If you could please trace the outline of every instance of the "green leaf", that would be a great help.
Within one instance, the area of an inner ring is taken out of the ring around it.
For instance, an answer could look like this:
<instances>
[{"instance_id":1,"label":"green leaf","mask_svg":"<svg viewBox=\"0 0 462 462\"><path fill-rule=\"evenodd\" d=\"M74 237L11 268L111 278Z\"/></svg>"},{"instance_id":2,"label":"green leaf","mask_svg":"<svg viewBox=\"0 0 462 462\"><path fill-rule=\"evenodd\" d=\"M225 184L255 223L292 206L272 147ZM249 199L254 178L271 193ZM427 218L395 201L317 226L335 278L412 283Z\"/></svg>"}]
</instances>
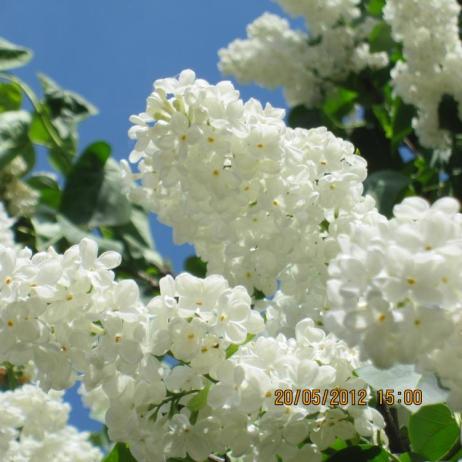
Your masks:
<instances>
[{"instance_id":1,"label":"green leaf","mask_svg":"<svg viewBox=\"0 0 462 462\"><path fill-rule=\"evenodd\" d=\"M389 217L391 217L394 205L401 200L410 183L410 179L406 176L398 172L391 170L383 170L372 173L368 176L364 183L365 189L365 193L372 195L376 199L379 211Z\"/></svg>"},{"instance_id":2,"label":"green leaf","mask_svg":"<svg viewBox=\"0 0 462 462\"><path fill-rule=\"evenodd\" d=\"M41 120L35 120L31 134L32 139L41 144L52 147L49 152L51 165L65 175L68 175L72 165L72 161L77 149L77 124L88 117L97 113L97 109L82 97L74 92L64 90L55 82L47 76L40 74L39 79L44 92L44 100L41 104L42 115L47 118L61 140L61 144L59 147L52 144L50 139Z\"/></svg>"},{"instance_id":3,"label":"green leaf","mask_svg":"<svg viewBox=\"0 0 462 462\"><path fill-rule=\"evenodd\" d=\"M412 120L416 114L416 110L415 107L404 103L400 98L396 98L393 105L391 119L392 142L395 150L405 138L412 133L413 129L412 124Z\"/></svg>"},{"instance_id":4,"label":"green leaf","mask_svg":"<svg viewBox=\"0 0 462 462\"><path fill-rule=\"evenodd\" d=\"M0 112L11 111L16 111L20 109L22 101L22 94L20 89L17 85L10 83L0 83Z\"/></svg>"},{"instance_id":5,"label":"green leaf","mask_svg":"<svg viewBox=\"0 0 462 462\"><path fill-rule=\"evenodd\" d=\"M34 149L28 137L28 129L30 122L30 114L25 111L9 111L0 114L0 169L3 168L17 156L22 155L26 161L34 156Z\"/></svg>"},{"instance_id":6,"label":"green leaf","mask_svg":"<svg viewBox=\"0 0 462 462\"><path fill-rule=\"evenodd\" d=\"M390 115L386 109L383 105L373 105L372 109L374 114L379 122L381 126L384 131L386 138L390 139L393 135L392 122L390 119Z\"/></svg>"},{"instance_id":7,"label":"green leaf","mask_svg":"<svg viewBox=\"0 0 462 462\"><path fill-rule=\"evenodd\" d=\"M31 177L27 179L27 184L40 193L40 203L48 206L54 209L59 209L60 202L61 198L61 192L58 184L53 176L43 173L45 174L36 175Z\"/></svg>"},{"instance_id":8,"label":"green leaf","mask_svg":"<svg viewBox=\"0 0 462 462\"><path fill-rule=\"evenodd\" d=\"M376 446L372 446L365 444L361 445L351 446L341 450L328 459L328 462L389 462L389 457L384 449L380 447Z\"/></svg>"},{"instance_id":9,"label":"green leaf","mask_svg":"<svg viewBox=\"0 0 462 462\"><path fill-rule=\"evenodd\" d=\"M21 47L10 42L0 37L0 71L7 70L23 66L29 62L33 55L32 51L27 48Z\"/></svg>"},{"instance_id":10,"label":"green leaf","mask_svg":"<svg viewBox=\"0 0 462 462\"><path fill-rule=\"evenodd\" d=\"M337 124L342 126L342 119L346 116L351 113L358 98L358 93L355 91L340 87L335 90L335 92L327 98L322 107L325 114Z\"/></svg>"},{"instance_id":11,"label":"green leaf","mask_svg":"<svg viewBox=\"0 0 462 462\"><path fill-rule=\"evenodd\" d=\"M103 460L103 462L137 462L129 450L126 444L122 443L117 443L112 450Z\"/></svg>"},{"instance_id":12,"label":"green leaf","mask_svg":"<svg viewBox=\"0 0 462 462\"><path fill-rule=\"evenodd\" d=\"M459 117L458 104L454 97L451 95L445 94L442 98L439 105L438 109L439 121L439 125L441 129L445 129L451 131L455 133L462 133L462 122Z\"/></svg>"},{"instance_id":13,"label":"green leaf","mask_svg":"<svg viewBox=\"0 0 462 462\"><path fill-rule=\"evenodd\" d=\"M444 457L453 447L459 441L460 435L460 430L454 417L448 407L442 404L423 407L416 413L411 416L409 423L409 437L413 451L430 461L437 461Z\"/></svg>"},{"instance_id":14,"label":"green leaf","mask_svg":"<svg viewBox=\"0 0 462 462\"><path fill-rule=\"evenodd\" d=\"M318 109L307 109L304 105L300 105L291 109L288 118L288 125L293 128L298 127L306 128L307 129L326 125L322 112Z\"/></svg>"},{"instance_id":15,"label":"green leaf","mask_svg":"<svg viewBox=\"0 0 462 462\"><path fill-rule=\"evenodd\" d=\"M204 407L205 407L207 403L207 399L210 387L210 383L209 383L201 390L188 402L187 406L192 412L196 412L200 410Z\"/></svg>"},{"instance_id":16,"label":"green leaf","mask_svg":"<svg viewBox=\"0 0 462 462\"><path fill-rule=\"evenodd\" d=\"M32 120L29 129L29 137L33 143L39 144L45 146L50 147L53 145L52 140L48 131L45 127L43 123L42 118L35 111L32 115Z\"/></svg>"},{"instance_id":17,"label":"green leaf","mask_svg":"<svg viewBox=\"0 0 462 462\"><path fill-rule=\"evenodd\" d=\"M85 225L92 227L103 225L108 226L123 224L129 222L131 210L130 203L123 192L121 172L117 164L113 161L109 161L111 150L110 146L104 142L96 142L89 146L80 157L69 173L63 192L60 210L62 214L77 225Z\"/></svg>"},{"instance_id":18,"label":"green leaf","mask_svg":"<svg viewBox=\"0 0 462 462\"><path fill-rule=\"evenodd\" d=\"M89 227L100 226L114 226L130 222L131 212L131 205L124 191L122 175L121 170L117 162L109 158L105 165L103 182L99 194L94 213L89 223Z\"/></svg>"},{"instance_id":19,"label":"green leaf","mask_svg":"<svg viewBox=\"0 0 462 462\"><path fill-rule=\"evenodd\" d=\"M207 269L207 263L203 261L197 256L191 256L186 259L184 265L184 269L191 274L198 277L202 278L206 277Z\"/></svg>"},{"instance_id":20,"label":"green leaf","mask_svg":"<svg viewBox=\"0 0 462 462\"><path fill-rule=\"evenodd\" d=\"M105 239L93 234L86 232L72 223L63 216L46 207L39 207L35 215L31 220L36 234L36 246L39 251L44 250L51 246L55 246L59 243L64 245L62 251L66 250L70 245L78 244L84 238L90 238L96 241L101 252L108 250L113 250L119 253L123 253L123 248L121 243L115 240Z\"/></svg>"},{"instance_id":21,"label":"green leaf","mask_svg":"<svg viewBox=\"0 0 462 462\"><path fill-rule=\"evenodd\" d=\"M382 12L385 4L385 0L369 0L368 4L367 5L367 10L369 14L373 16L380 17L382 16Z\"/></svg>"},{"instance_id":22,"label":"green leaf","mask_svg":"<svg viewBox=\"0 0 462 462\"><path fill-rule=\"evenodd\" d=\"M44 92L45 102L50 111L51 119L62 118L72 119L74 121L82 121L88 117L98 113L97 108L81 96L74 92L62 89L57 83L47 76L43 74L39 74L38 77Z\"/></svg>"},{"instance_id":23,"label":"green leaf","mask_svg":"<svg viewBox=\"0 0 462 462\"><path fill-rule=\"evenodd\" d=\"M74 166L69 174L63 191L60 212L74 223L80 225L89 223L94 214L104 179L104 171L106 163L111 154L111 148L106 142L97 142L87 147Z\"/></svg>"},{"instance_id":24,"label":"green leaf","mask_svg":"<svg viewBox=\"0 0 462 462\"><path fill-rule=\"evenodd\" d=\"M383 21L381 21L374 27L369 36L370 50L372 52L380 52L384 51L388 52L392 50L396 45L392 37L391 28L388 24Z\"/></svg>"},{"instance_id":25,"label":"green leaf","mask_svg":"<svg viewBox=\"0 0 462 462\"><path fill-rule=\"evenodd\" d=\"M112 228L113 237L123 242L132 260L142 260L142 265L145 267L147 263L155 265L157 267L164 267L165 263L161 255L156 250L155 244L152 238L150 230L148 216L144 211L135 206L132 206L128 223L116 226Z\"/></svg>"},{"instance_id":26,"label":"green leaf","mask_svg":"<svg viewBox=\"0 0 462 462\"><path fill-rule=\"evenodd\" d=\"M391 153L391 142L386 137L384 132L380 127L370 126L365 126L354 129L350 137L350 141L358 148L361 155L363 157L367 160L369 174L377 171L401 167L401 162L397 157L393 157Z\"/></svg>"}]
</instances>

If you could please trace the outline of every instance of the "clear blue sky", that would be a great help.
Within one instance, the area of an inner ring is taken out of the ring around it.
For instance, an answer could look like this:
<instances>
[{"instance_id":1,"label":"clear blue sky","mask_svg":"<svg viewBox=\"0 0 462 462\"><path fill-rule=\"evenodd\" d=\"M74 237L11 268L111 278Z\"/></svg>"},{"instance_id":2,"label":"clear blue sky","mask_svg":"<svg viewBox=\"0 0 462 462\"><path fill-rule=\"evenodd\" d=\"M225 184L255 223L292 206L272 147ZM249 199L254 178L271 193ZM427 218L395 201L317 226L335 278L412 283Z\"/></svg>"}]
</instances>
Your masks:
<instances>
[{"instance_id":1,"label":"clear blue sky","mask_svg":"<svg viewBox=\"0 0 462 462\"><path fill-rule=\"evenodd\" d=\"M217 51L235 38L244 36L246 25L265 11L281 12L271 0L27 0L0 0L0 35L9 40L31 48L35 54L34 60L25 68L16 72L37 91L36 72L44 72L64 87L80 93L97 106L101 112L81 125L81 147L98 139L108 140L117 158L127 157L132 145L127 136L129 115L144 110L145 101L155 79L175 75L185 68L192 68L202 78L215 82L222 78L217 68ZM172 261L176 271L180 271L185 257L194 253L190 246L177 247L173 245L170 230L153 221L153 229L158 248L164 256ZM285 105L280 91L270 92L254 86L240 87L244 100L252 96L280 107ZM73 391L67 395L74 407L71 422L82 429L99 429L99 424L91 423ZM41 159L42 169L46 162Z\"/></svg>"}]
</instances>

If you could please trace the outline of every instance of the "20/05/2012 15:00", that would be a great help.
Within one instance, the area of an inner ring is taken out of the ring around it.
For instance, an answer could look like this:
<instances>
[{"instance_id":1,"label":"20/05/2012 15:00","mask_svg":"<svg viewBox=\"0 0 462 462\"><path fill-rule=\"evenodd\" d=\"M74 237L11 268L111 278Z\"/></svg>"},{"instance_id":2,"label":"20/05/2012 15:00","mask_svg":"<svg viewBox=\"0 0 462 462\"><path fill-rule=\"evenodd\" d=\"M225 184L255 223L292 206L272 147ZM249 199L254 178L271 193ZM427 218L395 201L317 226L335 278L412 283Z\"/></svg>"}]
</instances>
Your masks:
<instances>
[{"instance_id":1,"label":"20/05/2012 15:00","mask_svg":"<svg viewBox=\"0 0 462 462\"><path fill-rule=\"evenodd\" d=\"M324 405L332 407L337 406L355 405L366 406L371 396L368 390L364 388L358 389L350 389L335 388L331 389L276 389L274 392L274 404L282 406L299 405ZM396 404L415 405L421 405L423 401L423 394L421 389L406 389L402 390L386 389L380 389L376 391L376 399L378 404L392 406Z\"/></svg>"}]
</instances>

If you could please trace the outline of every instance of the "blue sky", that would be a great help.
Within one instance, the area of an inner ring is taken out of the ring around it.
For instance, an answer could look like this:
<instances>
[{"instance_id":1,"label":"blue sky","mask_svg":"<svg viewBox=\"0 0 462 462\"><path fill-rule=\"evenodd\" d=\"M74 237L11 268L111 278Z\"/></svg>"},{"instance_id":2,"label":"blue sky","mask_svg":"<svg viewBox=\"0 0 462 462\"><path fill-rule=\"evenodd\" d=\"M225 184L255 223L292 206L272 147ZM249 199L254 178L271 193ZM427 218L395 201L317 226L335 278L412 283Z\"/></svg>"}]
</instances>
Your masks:
<instances>
[{"instance_id":1,"label":"blue sky","mask_svg":"<svg viewBox=\"0 0 462 462\"><path fill-rule=\"evenodd\" d=\"M239 0L229 1L207 0L0 0L0 35L9 40L31 48L35 52L34 60L25 68L16 73L38 91L36 72L42 72L50 76L63 87L80 93L99 108L100 113L82 124L80 133L81 147L95 140L106 140L112 145L115 156L120 159L127 156L133 143L127 137L129 115L143 111L146 98L155 79L175 75L185 68L192 68L202 78L215 82L223 78L217 68L217 51L235 38L244 36L246 25L265 11L281 12L278 6L269 0ZM173 246L170 229L158 224L153 218L153 230L159 251L173 262L176 271L180 271L185 257L194 253L190 246ZM244 99L254 97L280 107L285 107L281 91L271 92L255 86L242 86L241 92ZM99 429L99 424L92 423L78 401L74 391L68 395L74 409L70 422L82 429ZM40 166L46 165L42 158Z\"/></svg>"}]
</instances>

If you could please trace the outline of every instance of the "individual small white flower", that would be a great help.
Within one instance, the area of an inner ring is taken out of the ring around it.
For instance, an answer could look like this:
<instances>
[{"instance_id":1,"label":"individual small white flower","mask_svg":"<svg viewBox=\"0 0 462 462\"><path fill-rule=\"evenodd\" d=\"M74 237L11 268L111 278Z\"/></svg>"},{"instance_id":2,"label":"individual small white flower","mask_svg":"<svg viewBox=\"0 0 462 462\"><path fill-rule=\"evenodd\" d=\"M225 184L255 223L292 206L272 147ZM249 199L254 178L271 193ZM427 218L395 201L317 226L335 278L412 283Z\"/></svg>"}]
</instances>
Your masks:
<instances>
[{"instance_id":1,"label":"individual small white flower","mask_svg":"<svg viewBox=\"0 0 462 462\"><path fill-rule=\"evenodd\" d=\"M354 424L348 420L348 414L340 409L331 409L315 420L310 431L310 439L321 451L329 447L338 438L345 441L352 439L356 434L356 432Z\"/></svg>"}]
</instances>

